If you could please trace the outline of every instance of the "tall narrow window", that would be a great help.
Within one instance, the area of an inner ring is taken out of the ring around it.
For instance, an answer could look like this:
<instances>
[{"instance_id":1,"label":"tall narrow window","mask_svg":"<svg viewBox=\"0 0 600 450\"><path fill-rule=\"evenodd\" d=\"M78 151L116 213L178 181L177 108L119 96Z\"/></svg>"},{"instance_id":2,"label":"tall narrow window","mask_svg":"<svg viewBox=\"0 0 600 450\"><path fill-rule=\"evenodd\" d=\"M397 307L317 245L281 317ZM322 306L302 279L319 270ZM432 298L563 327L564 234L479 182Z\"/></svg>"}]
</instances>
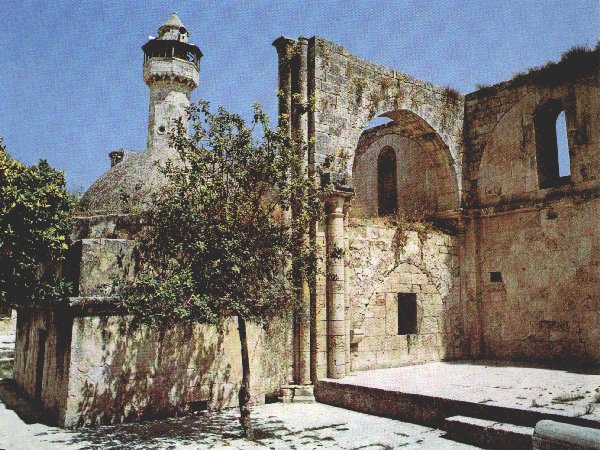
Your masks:
<instances>
[{"instance_id":1,"label":"tall narrow window","mask_svg":"<svg viewBox=\"0 0 600 450\"><path fill-rule=\"evenodd\" d=\"M378 178L378 212L380 216L392 215L396 212L397 204L397 179L396 156L395 151L389 147L385 147L380 153L378 157L378 164L377 168Z\"/></svg>"},{"instance_id":2,"label":"tall narrow window","mask_svg":"<svg viewBox=\"0 0 600 450\"><path fill-rule=\"evenodd\" d=\"M558 155L559 177L570 176L570 162L567 132L566 120L564 111L559 113L556 122L557 147Z\"/></svg>"},{"instance_id":3,"label":"tall narrow window","mask_svg":"<svg viewBox=\"0 0 600 450\"><path fill-rule=\"evenodd\" d=\"M537 111L534 118L536 141L536 151L538 180L540 188L547 188L559 186L570 182L570 165L566 123L564 108L561 102L557 100L549 100L540 106Z\"/></svg>"}]
</instances>

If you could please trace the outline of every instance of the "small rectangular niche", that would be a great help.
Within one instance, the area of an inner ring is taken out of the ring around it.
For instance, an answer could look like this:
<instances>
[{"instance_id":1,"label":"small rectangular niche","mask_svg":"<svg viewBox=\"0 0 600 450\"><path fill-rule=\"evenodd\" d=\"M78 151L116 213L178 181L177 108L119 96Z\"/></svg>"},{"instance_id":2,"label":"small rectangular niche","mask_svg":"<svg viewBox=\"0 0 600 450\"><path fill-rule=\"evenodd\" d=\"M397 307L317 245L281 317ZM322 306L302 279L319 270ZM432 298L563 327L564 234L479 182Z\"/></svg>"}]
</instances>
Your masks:
<instances>
[{"instance_id":1,"label":"small rectangular niche","mask_svg":"<svg viewBox=\"0 0 600 450\"><path fill-rule=\"evenodd\" d=\"M493 283L498 283L502 282L502 276L501 272L490 272L490 276L489 281Z\"/></svg>"},{"instance_id":2,"label":"small rectangular niche","mask_svg":"<svg viewBox=\"0 0 600 450\"><path fill-rule=\"evenodd\" d=\"M397 293L398 303L398 335L417 334L417 297L416 293Z\"/></svg>"},{"instance_id":3,"label":"small rectangular niche","mask_svg":"<svg viewBox=\"0 0 600 450\"><path fill-rule=\"evenodd\" d=\"M208 400L199 400L195 401L191 401L187 403L189 412L193 414L197 414L208 410Z\"/></svg>"}]
</instances>

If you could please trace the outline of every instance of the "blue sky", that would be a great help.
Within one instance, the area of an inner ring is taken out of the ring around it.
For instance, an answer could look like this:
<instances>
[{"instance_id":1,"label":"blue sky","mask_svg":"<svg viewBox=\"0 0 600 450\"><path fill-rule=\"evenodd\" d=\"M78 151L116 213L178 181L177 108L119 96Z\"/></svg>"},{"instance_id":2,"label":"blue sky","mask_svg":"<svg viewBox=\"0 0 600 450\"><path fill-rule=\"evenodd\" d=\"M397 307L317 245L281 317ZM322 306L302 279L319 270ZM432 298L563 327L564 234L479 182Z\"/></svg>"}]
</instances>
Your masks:
<instances>
[{"instance_id":1,"label":"blue sky","mask_svg":"<svg viewBox=\"0 0 600 450\"><path fill-rule=\"evenodd\" d=\"M475 91L475 84L492 84L510 78L514 73L559 57L562 52L577 44L594 45L599 38L600 0L567 0L373 1L192 1L170 2L124 1L3 1L0 13L0 62L0 132L11 155L29 164L43 158L65 171L70 189L86 188L109 167L108 152L121 147L144 150L146 143L148 104L148 90L142 79L142 52L140 48L174 10L191 32L191 41L203 50L200 85L193 98L201 97L248 116L253 101L258 100L274 118L276 111L277 57L271 42L282 35L293 37L318 35L348 48L352 53L440 85L449 85L464 93Z\"/></svg>"}]
</instances>

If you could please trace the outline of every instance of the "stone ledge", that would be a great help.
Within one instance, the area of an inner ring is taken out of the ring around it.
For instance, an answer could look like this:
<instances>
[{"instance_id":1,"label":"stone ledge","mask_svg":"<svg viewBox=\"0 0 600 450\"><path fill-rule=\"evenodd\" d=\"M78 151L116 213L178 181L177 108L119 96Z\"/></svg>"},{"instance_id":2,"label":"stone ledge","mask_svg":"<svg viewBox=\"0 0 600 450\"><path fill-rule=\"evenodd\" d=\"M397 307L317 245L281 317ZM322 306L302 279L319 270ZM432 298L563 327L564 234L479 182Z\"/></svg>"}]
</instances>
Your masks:
<instances>
[{"instance_id":1,"label":"stone ledge","mask_svg":"<svg viewBox=\"0 0 600 450\"><path fill-rule=\"evenodd\" d=\"M492 449L498 449L527 450L531 449L532 443L533 428L487 420L463 416L455 416L445 419L445 426L448 438L461 442Z\"/></svg>"},{"instance_id":2,"label":"stone ledge","mask_svg":"<svg viewBox=\"0 0 600 450\"><path fill-rule=\"evenodd\" d=\"M536 425L533 437L533 450L596 450L600 449L600 430L592 428L584 427L548 420L542 420Z\"/></svg>"}]
</instances>

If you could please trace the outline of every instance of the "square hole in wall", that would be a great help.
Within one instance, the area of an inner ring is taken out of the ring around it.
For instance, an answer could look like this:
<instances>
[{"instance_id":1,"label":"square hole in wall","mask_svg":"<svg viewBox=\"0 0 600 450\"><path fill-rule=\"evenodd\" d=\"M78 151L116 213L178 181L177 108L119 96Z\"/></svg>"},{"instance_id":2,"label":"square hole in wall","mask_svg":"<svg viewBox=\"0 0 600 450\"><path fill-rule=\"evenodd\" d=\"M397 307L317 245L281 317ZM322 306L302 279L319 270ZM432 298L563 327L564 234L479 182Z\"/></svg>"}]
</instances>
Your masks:
<instances>
[{"instance_id":1,"label":"square hole in wall","mask_svg":"<svg viewBox=\"0 0 600 450\"><path fill-rule=\"evenodd\" d=\"M190 413L195 414L208 410L208 401L206 400L197 400L199 401L194 401L188 402L188 408Z\"/></svg>"},{"instance_id":2,"label":"square hole in wall","mask_svg":"<svg viewBox=\"0 0 600 450\"><path fill-rule=\"evenodd\" d=\"M416 293L398 293L398 334L401 335L413 334L417 333L417 298Z\"/></svg>"},{"instance_id":3,"label":"square hole in wall","mask_svg":"<svg viewBox=\"0 0 600 450\"><path fill-rule=\"evenodd\" d=\"M502 276L501 272L490 272L490 279L489 277L490 282L502 282Z\"/></svg>"}]
</instances>

